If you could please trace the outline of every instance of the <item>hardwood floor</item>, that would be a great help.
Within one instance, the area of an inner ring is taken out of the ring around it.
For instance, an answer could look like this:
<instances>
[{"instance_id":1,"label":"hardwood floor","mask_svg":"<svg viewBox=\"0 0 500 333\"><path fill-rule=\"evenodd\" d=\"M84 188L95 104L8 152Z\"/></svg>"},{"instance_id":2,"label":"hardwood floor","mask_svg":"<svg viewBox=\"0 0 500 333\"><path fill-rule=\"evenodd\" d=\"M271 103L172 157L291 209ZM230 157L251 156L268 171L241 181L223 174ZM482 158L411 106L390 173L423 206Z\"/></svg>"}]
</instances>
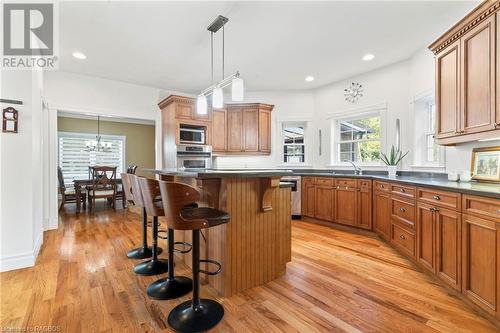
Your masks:
<instances>
[{"instance_id":1,"label":"hardwood floor","mask_svg":"<svg viewBox=\"0 0 500 333\"><path fill-rule=\"evenodd\" d=\"M478 315L425 274L418 271L413 264L377 238L333 229L327 227L294 220L292 232L292 262L288 264L286 275L261 287L252 289L227 299L220 299L226 310L224 321L213 330L219 332L497 332L497 328ZM171 308L188 297L172 301L152 301L147 298L145 287L159 277L141 277L134 274L131 269L137 262L126 258L125 253L140 242L139 215L122 210L104 211L99 207L94 215L81 214L77 218L71 210L62 213L60 230L46 232L43 246L35 267L0 274L1 290L1 327L27 327L53 325L62 332L170 332L165 321ZM178 263L175 274L190 276L190 271ZM202 296L215 298L211 291L202 286ZM161 241L161 247L166 247L165 241Z\"/></svg>"}]
</instances>

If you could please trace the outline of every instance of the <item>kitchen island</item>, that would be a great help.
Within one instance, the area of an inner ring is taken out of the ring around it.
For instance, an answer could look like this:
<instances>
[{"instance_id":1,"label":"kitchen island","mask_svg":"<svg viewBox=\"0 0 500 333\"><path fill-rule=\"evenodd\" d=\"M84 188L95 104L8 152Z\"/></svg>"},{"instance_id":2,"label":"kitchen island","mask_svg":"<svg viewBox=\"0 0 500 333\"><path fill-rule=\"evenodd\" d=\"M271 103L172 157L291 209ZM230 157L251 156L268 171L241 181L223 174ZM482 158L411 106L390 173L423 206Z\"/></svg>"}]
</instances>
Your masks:
<instances>
[{"instance_id":1,"label":"kitchen island","mask_svg":"<svg viewBox=\"0 0 500 333\"><path fill-rule=\"evenodd\" d=\"M222 264L222 271L217 275L207 277L206 282L222 296L227 297L253 287L258 286L275 279L285 273L286 265L291 259L291 188L285 184L280 185L280 177L292 175L292 171L282 170L196 170L162 169L160 170L146 170L158 175L163 180L184 182L192 184L200 190L201 196L200 205L213 207L227 212L232 216L229 223L202 231L206 239L201 245L201 259L216 260ZM176 231L175 240L190 242L191 233L182 231ZM188 266L191 262L190 253L181 256ZM201 267L212 271L212 267L205 267Z\"/></svg>"}]
</instances>

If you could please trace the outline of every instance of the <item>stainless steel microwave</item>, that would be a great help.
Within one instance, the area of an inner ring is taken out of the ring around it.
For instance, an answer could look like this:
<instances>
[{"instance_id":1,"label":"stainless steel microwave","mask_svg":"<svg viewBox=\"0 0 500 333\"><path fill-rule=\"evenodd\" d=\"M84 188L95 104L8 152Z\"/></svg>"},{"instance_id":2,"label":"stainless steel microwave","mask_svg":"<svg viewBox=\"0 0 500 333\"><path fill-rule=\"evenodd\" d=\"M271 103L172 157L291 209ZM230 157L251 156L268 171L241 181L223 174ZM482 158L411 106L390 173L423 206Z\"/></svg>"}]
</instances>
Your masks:
<instances>
[{"instance_id":1,"label":"stainless steel microwave","mask_svg":"<svg viewBox=\"0 0 500 333\"><path fill-rule=\"evenodd\" d=\"M205 140L205 128L180 127L179 134L179 140L181 144L199 144L203 145L206 143Z\"/></svg>"}]
</instances>

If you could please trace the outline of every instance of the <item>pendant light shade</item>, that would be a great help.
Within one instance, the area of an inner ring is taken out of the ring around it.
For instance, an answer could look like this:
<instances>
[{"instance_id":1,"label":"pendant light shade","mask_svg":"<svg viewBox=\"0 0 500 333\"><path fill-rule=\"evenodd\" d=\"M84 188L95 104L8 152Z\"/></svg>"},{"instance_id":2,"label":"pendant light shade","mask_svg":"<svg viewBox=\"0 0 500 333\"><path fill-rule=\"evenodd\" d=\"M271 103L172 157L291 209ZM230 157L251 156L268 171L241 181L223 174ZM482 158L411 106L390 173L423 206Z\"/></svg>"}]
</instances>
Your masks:
<instances>
[{"instance_id":1,"label":"pendant light shade","mask_svg":"<svg viewBox=\"0 0 500 333\"><path fill-rule=\"evenodd\" d=\"M204 115L205 115L208 113L207 106L207 100L205 95L199 95L197 98L197 109L196 107L197 114Z\"/></svg>"},{"instance_id":2,"label":"pendant light shade","mask_svg":"<svg viewBox=\"0 0 500 333\"><path fill-rule=\"evenodd\" d=\"M244 100L244 83L243 79L239 76L239 73L237 73L236 78L235 76L232 80L232 101L236 101L240 102Z\"/></svg>"},{"instance_id":3,"label":"pendant light shade","mask_svg":"<svg viewBox=\"0 0 500 333\"><path fill-rule=\"evenodd\" d=\"M213 89L212 96L212 104L213 108L223 108L223 91L221 87L217 87Z\"/></svg>"}]
</instances>

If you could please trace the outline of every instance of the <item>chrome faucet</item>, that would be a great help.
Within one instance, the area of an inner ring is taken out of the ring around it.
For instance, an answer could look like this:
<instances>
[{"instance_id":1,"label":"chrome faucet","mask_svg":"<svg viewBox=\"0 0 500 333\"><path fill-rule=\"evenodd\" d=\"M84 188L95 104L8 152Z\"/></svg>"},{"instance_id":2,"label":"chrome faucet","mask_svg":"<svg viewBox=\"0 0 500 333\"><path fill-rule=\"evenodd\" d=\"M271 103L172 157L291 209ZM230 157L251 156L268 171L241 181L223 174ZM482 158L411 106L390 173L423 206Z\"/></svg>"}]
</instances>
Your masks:
<instances>
[{"instance_id":1,"label":"chrome faucet","mask_svg":"<svg viewBox=\"0 0 500 333\"><path fill-rule=\"evenodd\" d=\"M354 174L357 175L362 175L363 172L361 168L359 167L353 162L349 160L344 160L344 162L349 162L354 168Z\"/></svg>"}]
</instances>

